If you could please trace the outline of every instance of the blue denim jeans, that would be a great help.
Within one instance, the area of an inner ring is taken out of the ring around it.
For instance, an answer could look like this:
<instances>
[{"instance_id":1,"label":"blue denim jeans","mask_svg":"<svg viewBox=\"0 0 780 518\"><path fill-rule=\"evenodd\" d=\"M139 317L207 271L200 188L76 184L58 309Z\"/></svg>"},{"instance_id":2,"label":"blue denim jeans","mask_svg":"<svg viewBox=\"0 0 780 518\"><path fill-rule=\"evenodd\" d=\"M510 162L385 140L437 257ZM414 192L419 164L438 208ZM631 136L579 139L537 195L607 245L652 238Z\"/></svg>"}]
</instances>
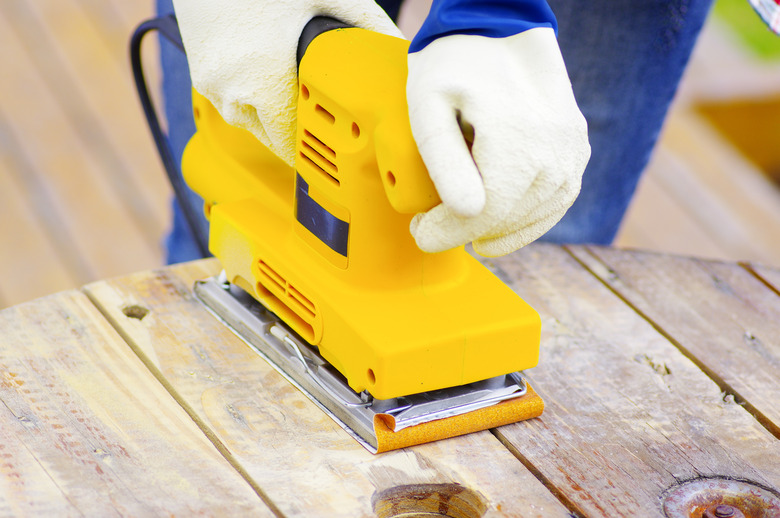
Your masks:
<instances>
[{"instance_id":1,"label":"blue denim jeans","mask_svg":"<svg viewBox=\"0 0 780 518\"><path fill-rule=\"evenodd\" d=\"M602 0L584 3L576 0L548 0L559 22L559 42L580 108L588 122L592 156L583 177L582 190L577 200L561 221L541 239L552 242L609 244L615 235L655 144L668 108L710 7L711 0ZM185 58L179 51L163 42L161 46L164 108L169 125L169 141L179 162L184 146L195 130L192 119L189 75ZM189 229L175 201L173 227L166 241L169 263L199 258ZM397 13L401 0L384 0L377 2L393 15ZM158 13L172 13L171 0L157 0ZM189 201L199 210L203 203L194 193ZM198 230L206 235L208 226L204 218Z\"/></svg>"}]
</instances>

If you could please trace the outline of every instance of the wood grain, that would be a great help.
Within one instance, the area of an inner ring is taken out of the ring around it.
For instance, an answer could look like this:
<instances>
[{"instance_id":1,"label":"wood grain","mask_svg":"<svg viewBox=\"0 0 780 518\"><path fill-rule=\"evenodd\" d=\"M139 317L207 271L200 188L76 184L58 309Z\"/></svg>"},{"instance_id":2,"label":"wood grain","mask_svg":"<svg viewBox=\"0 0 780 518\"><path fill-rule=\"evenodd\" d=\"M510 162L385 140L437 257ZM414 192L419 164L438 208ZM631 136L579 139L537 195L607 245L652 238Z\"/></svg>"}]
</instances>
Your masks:
<instances>
[{"instance_id":1,"label":"wood grain","mask_svg":"<svg viewBox=\"0 0 780 518\"><path fill-rule=\"evenodd\" d=\"M106 132L106 139L114 150L123 167L116 169L105 167L106 174L112 176L112 183L128 200L134 212L133 216L145 229L149 240L156 244L170 223L169 204L172 193L141 108L134 84L128 51L130 38L136 26L152 15L153 3L139 2L133 10L137 14L127 23L105 2L88 4L83 0L48 0L44 2L36 2L35 7L47 30L65 51L62 55L78 81L77 85L94 108L97 123ZM146 39L142 48L147 82L152 90L157 90L160 78L157 39L152 35Z\"/></svg>"},{"instance_id":2,"label":"wood grain","mask_svg":"<svg viewBox=\"0 0 780 518\"><path fill-rule=\"evenodd\" d=\"M165 227L167 212L166 180L151 144L151 140L133 85L127 48L132 28L127 26L117 34L109 34L99 19L90 16L78 0L39 0L35 2L12 1L7 6L26 26L20 35L38 67L41 76L52 88L53 95L68 117L76 122L74 129L78 135L87 141L90 153L97 163L111 189L118 195L120 205L129 218L141 231L150 244L156 245Z\"/></svg>"},{"instance_id":3,"label":"wood grain","mask_svg":"<svg viewBox=\"0 0 780 518\"><path fill-rule=\"evenodd\" d=\"M58 249L53 242L58 238L48 233L41 219L54 218L52 214L42 215L26 200L24 186L17 181L25 176L25 166L19 163L18 158L12 150L13 140L10 135L8 126L0 112L0 205L7 214L13 214L13 217L4 217L0 223L0 233L7 242L13 244L13 248L7 247L0 253L0 272L3 272L3 281L0 285L0 308L48 294L52 292L70 288L77 285L77 279L72 270L66 267L67 261L63 260L51 261L58 253Z\"/></svg>"},{"instance_id":4,"label":"wood grain","mask_svg":"<svg viewBox=\"0 0 780 518\"><path fill-rule=\"evenodd\" d=\"M698 260L650 253L622 251L600 247L572 247L571 252L623 298L672 339L680 350L690 357L727 392L745 404L776 436L780 437L780 319L780 296L745 269L730 263Z\"/></svg>"},{"instance_id":5,"label":"wood grain","mask_svg":"<svg viewBox=\"0 0 780 518\"><path fill-rule=\"evenodd\" d=\"M740 257L729 257L735 260L752 260L776 265L780 257L780 241L774 237L780 235L780 190L759 170L702 118L689 110L677 112L666 124L659 144L678 158L676 166L659 168L655 175L670 194L693 219L699 221L709 239Z\"/></svg>"},{"instance_id":6,"label":"wood grain","mask_svg":"<svg viewBox=\"0 0 780 518\"><path fill-rule=\"evenodd\" d=\"M503 426L498 433L515 453L579 512L588 516L662 516L659 499L663 491L678 481L705 475L722 475L753 480L769 486L780 487L780 443L744 409L722 393L720 388L678 349L561 248L536 244L492 263L497 273L542 314L543 323L541 364L526 374L547 403L543 416L525 426Z\"/></svg>"},{"instance_id":7,"label":"wood grain","mask_svg":"<svg viewBox=\"0 0 780 518\"><path fill-rule=\"evenodd\" d=\"M614 241L614 245L620 248L640 247L657 251L697 257L740 260L745 258L740 249L725 247L708 235L708 226L712 224L709 220L702 221L691 214L690 208L679 199L677 188L670 188L666 179L683 167L680 160L662 146L654 151L651 161L643 174L636 192L620 226L620 230Z\"/></svg>"},{"instance_id":8,"label":"wood grain","mask_svg":"<svg viewBox=\"0 0 780 518\"><path fill-rule=\"evenodd\" d=\"M33 178L25 178L26 200L36 212L52 212L58 215L57 226L48 230L49 234L64 233L70 242L61 243L64 255L74 255L86 266L75 272L81 283L103 277L136 271L140 268L161 264L161 252L156 237L153 242L123 209L123 197L112 186L107 176L106 165L93 145L101 131L91 126L88 119L73 104L63 106L60 97L67 86L67 76L58 84L57 78L42 77L42 70L51 73L50 69L34 67L35 60L19 33L29 36L25 31L30 29L24 19L9 17L9 9L13 15L26 12L23 3L4 3L0 15L0 47L3 57L4 73L0 75L0 97L14 101L3 104L3 113L12 129L18 148L14 149L19 162L27 162ZM48 203L44 206L34 205L43 199ZM45 198L38 194L40 190L47 194Z\"/></svg>"},{"instance_id":9,"label":"wood grain","mask_svg":"<svg viewBox=\"0 0 780 518\"><path fill-rule=\"evenodd\" d=\"M488 502L489 516L567 516L567 511L489 431L374 456L357 443L209 313L191 295L192 281L217 273L217 262L206 261L89 285L85 291L189 411L205 431L217 439L238 468L246 472L283 514L294 516L372 516L371 496L397 486L413 484L458 484L479 493ZM126 318L120 309L128 305L139 305L150 311L142 321Z\"/></svg>"},{"instance_id":10,"label":"wood grain","mask_svg":"<svg viewBox=\"0 0 780 518\"><path fill-rule=\"evenodd\" d=\"M215 515L220 514L273 516L248 483L228 464L168 393L161 387L83 293L70 291L0 311L0 462L0 516L110 516Z\"/></svg>"}]
</instances>

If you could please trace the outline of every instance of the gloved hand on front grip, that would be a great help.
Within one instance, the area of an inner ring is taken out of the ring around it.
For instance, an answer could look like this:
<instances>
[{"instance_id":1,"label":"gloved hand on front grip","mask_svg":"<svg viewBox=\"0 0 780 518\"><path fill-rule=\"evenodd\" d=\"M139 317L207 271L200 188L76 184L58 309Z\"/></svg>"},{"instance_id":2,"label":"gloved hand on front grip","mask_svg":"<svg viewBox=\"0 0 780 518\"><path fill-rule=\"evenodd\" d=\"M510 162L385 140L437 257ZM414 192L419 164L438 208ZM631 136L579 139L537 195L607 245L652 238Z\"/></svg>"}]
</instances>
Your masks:
<instances>
[{"instance_id":1,"label":"gloved hand on front grip","mask_svg":"<svg viewBox=\"0 0 780 518\"><path fill-rule=\"evenodd\" d=\"M407 92L412 132L442 203L412 220L411 231L419 247L428 252L443 251L472 241L476 252L485 256L500 256L511 252L539 238L564 215L579 193L581 177L590 156L586 122L576 103L553 28L537 27L509 37L497 38L463 34L449 35L436 39L419 51L410 54Z\"/></svg>"},{"instance_id":2,"label":"gloved hand on front grip","mask_svg":"<svg viewBox=\"0 0 780 518\"><path fill-rule=\"evenodd\" d=\"M298 40L306 23L315 16L329 16L351 25L400 37L401 33L381 8L372 0L173 0L174 6L187 56L194 88L212 102L223 118L230 124L250 131L264 144L290 165L294 164L297 90L297 70L296 53Z\"/></svg>"}]
</instances>

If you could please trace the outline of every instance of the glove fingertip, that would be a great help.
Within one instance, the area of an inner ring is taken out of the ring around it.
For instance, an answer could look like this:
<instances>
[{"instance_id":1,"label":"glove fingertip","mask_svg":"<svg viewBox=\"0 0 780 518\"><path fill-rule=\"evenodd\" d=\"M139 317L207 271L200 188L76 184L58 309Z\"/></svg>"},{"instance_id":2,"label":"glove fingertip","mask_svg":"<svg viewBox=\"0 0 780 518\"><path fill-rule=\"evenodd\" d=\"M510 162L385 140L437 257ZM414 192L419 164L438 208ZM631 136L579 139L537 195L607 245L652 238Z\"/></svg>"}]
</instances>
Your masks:
<instances>
[{"instance_id":1,"label":"glove fingertip","mask_svg":"<svg viewBox=\"0 0 780 518\"><path fill-rule=\"evenodd\" d=\"M414 237L417 232L420 226L421 222L425 216L425 213L418 213L411 218L410 225L410 232Z\"/></svg>"},{"instance_id":2,"label":"glove fingertip","mask_svg":"<svg viewBox=\"0 0 780 518\"><path fill-rule=\"evenodd\" d=\"M480 183L476 189L463 190L447 197L442 197L442 201L446 205L456 214L462 217L469 218L478 216L484 209L486 198L484 191Z\"/></svg>"},{"instance_id":3,"label":"glove fingertip","mask_svg":"<svg viewBox=\"0 0 780 518\"><path fill-rule=\"evenodd\" d=\"M435 239L432 239L430 235L425 233L419 233L417 234L413 234L417 247L424 252L429 253L436 253L441 252L447 249L446 247L443 247L439 241Z\"/></svg>"},{"instance_id":4,"label":"glove fingertip","mask_svg":"<svg viewBox=\"0 0 780 518\"><path fill-rule=\"evenodd\" d=\"M433 157L428 159L429 173L443 204L457 216L467 218L475 217L483 211L486 203L486 195L481 176L469 154L453 160L451 148L449 152L444 149L438 149L439 154L429 153ZM448 158L445 160L440 160L441 155Z\"/></svg>"},{"instance_id":5,"label":"glove fingertip","mask_svg":"<svg viewBox=\"0 0 780 518\"><path fill-rule=\"evenodd\" d=\"M449 243L451 238L444 227L439 224L437 216L437 208L442 209L447 209L441 205L426 213L421 213L414 216L410 223L410 231L418 247L423 251L429 253L436 253L445 251L458 245Z\"/></svg>"}]
</instances>

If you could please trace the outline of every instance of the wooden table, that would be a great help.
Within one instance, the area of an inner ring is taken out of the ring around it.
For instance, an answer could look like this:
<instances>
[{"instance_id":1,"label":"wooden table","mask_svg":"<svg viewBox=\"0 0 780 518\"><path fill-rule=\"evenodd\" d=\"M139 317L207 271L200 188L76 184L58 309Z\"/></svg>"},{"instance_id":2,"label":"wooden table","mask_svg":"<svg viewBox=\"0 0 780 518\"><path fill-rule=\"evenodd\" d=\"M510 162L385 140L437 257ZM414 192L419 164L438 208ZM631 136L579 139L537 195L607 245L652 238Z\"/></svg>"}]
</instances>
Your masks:
<instances>
[{"instance_id":1,"label":"wooden table","mask_svg":"<svg viewBox=\"0 0 780 518\"><path fill-rule=\"evenodd\" d=\"M610 249L536 244L488 264L543 316L541 365L525 373L548 405L541 418L467 436L375 456L368 453L204 309L191 293L192 281L217 273L218 262L207 260L90 284L78 291L63 292L0 312L0 515L77 516L150 515L357 516L397 516L406 505L439 513L425 516L662 516L666 491L687 480L716 476L753 482L769 491L780 487L780 269Z\"/></svg>"}]
</instances>

